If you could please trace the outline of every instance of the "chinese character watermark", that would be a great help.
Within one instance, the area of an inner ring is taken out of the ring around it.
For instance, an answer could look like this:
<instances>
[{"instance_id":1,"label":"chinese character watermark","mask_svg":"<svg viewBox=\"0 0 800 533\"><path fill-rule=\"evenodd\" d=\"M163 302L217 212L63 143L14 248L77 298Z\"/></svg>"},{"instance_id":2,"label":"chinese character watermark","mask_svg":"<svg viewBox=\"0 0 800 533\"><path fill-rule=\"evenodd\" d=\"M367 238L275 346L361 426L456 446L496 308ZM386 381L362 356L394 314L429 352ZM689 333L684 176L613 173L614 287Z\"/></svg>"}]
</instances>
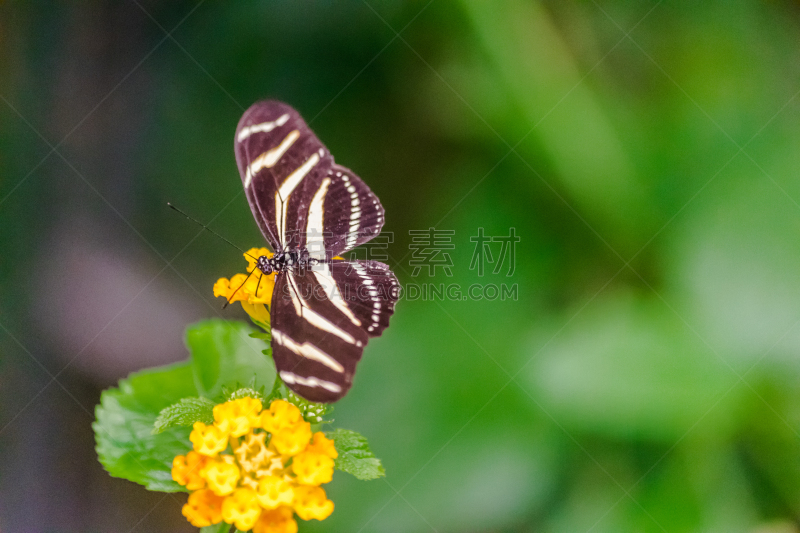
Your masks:
<instances>
[{"instance_id":1,"label":"chinese character watermark","mask_svg":"<svg viewBox=\"0 0 800 533\"><path fill-rule=\"evenodd\" d=\"M436 274L437 267L442 269L446 276L452 277L453 260L447 250L452 250L456 247L452 242L452 238L455 233L455 230L438 230L433 227L426 230L410 230L409 235L413 238L409 248L412 252L412 257L408 264L414 268L410 276L415 277L419 275L423 267L427 267L428 275L432 277Z\"/></svg>"},{"instance_id":2,"label":"chinese character watermark","mask_svg":"<svg viewBox=\"0 0 800 533\"><path fill-rule=\"evenodd\" d=\"M516 259L515 253L516 243L520 242L520 237L516 235L515 227L509 228L509 236L487 236L484 232L484 228L480 227L478 230L478 235L470 237L470 241L476 244L470 263L469 270L478 270L478 277L484 276L485 272L486 263L494 264L493 274L498 274L502 271L507 255L509 259L506 277L514 275ZM495 260L490 243L500 243L500 251Z\"/></svg>"},{"instance_id":3,"label":"chinese character watermark","mask_svg":"<svg viewBox=\"0 0 800 533\"><path fill-rule=\"evenodd\" d=\"M353 268L352 262L359 260L367 262L374 261L385 263L389 263L389 252L388 254L389 244L394 243L394 236L393 232L384 232L374 238L368 242L349 252L347 259L352 263L348 267L347 274L350 274Z\"/></svg>"}]
</instances>

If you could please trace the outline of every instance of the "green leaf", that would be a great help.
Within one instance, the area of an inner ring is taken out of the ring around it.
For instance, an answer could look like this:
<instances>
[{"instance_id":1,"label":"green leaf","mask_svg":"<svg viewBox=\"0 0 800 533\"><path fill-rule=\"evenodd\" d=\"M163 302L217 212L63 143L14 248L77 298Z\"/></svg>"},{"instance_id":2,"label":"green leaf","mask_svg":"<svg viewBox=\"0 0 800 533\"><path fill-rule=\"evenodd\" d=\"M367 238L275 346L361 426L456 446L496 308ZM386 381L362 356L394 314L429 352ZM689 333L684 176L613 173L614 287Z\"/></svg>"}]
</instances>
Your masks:
<instances>
[{"instance_id":1,"label":"green leaf","mask_svg":"<svg viewBox=\"0 0 800 533\"><path fill-rule=\"evenodd\" d=\"M385 471L380 461L372 452L365 437L356 432L343 429L338 429L327 434L328 438L333 439L335 447L339 454L335 462L336 469L350 474L361 480L370 480L385 476Z\"/></svg>"},{"instance_id":2,"label":"green leaf","mask_svg":"<svg viewBox=\"0 0 800 533\"><path fill-rule=\"evenodd\" d=\"M270 344L271 336L271 324L269 321L263 322L257 320L251 317L251 321L263 330L262 332L258 330L250 335L256 338L261 338L262 340L266 340L268 346Z\"/></svg>"},{"instance_id":3,"label":"green leaf","mask_svg":"<svg viewBox=\"0 0 800 533\"><path fill-rule=\"evenodd\" d=\"M96 420L93 426L95 434L98 458L110 475L139 483L151 490L173 492L186 490L171 479L171 465L174 457L192 449L188 437L190 430L184 427L174 427L154 435L152 429L158 413L183 398L198 395L192 380L192 369L189 363L181 363L135 373L120 381L118 388L111 388L102 393L100 403L96 409Z\"/></svg>"},{"instance_id":4,"label":"green leaf","mask_svg":"<svg viewBox=\"0 0 800 533\"><path fill-rule=\"evenodd\" d=\"M200 529L200 533L230 533L231 525L224 522L215 525L209 526L204 527Z\"/></svg>"},{"instance_id":5,"label":"green leaf","mask_svg":"<svg viewBox=\"0 0 800 533\"><path fill-rule=\"evenodd\" d=\"M263 340L268 344L271 342L271 332L262 331L256 330L249 334L250 337Z\"/></svg>"},{"instance_id":6,"label":"green leaf","mask_svg":"<svg viewBox=\"0 0 800 533\"><path fill-rule=\"evenodd\" d=\"M156 434L175 426L192 426L197 420L207 424L213 423L213 408L215 403L207 398L199 397L182 398L180 401L166 408L161 410L154 424L153 433Z\"/></svg>"},{"instance_id":7,"label":"green leaf","mask_svg":"<svg viewBox=\"0 0 800 533\"><path fill-rule=\"evenodd\" d=\"M262 353L268 357L272 359L271 338L272 340L270 324L268 323L266 324L253 320L254 323L266 331L261 331L257 330L251 333L250 332L250 337L264 341L267 347Z\"/></svg>"},{"instance_id":8,"label":"green leaf","mask_svg":"<svg viewBox=\"0 0 800 533\"><path fill-rule=\"evenodd\" d=\"M255 380L256 386L272 384L276 375L273 363L263 352L268 346L262 339L250 337L254 330L243 323L218 320L207 320L189 327L186 341L191 354L196 387L202 396L215 398L222 394L223 386L237 383L250 383Z\"/></svg>"}]
</instances>

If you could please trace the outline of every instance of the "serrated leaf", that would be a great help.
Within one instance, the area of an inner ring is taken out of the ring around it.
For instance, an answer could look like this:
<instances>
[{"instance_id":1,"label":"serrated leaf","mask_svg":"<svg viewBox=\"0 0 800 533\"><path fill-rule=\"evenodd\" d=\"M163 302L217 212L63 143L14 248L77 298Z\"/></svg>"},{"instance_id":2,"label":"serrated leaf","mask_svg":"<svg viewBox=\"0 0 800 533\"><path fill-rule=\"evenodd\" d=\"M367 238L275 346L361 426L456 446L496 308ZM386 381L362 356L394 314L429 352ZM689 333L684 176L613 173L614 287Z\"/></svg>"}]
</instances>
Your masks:
<instances>
[{"instance_id":1,"label":"serrated leaf","mask_svg":"<svg viewBox=\"0 0 800 533\"><path fill-rule=\"evenodd\" d=\"M118 388L110 388L102 393L100 403L96 409L96 420L93 425L95 435L98 458L110 475L139 483L151 490L173 492L186 490L171 479L171 463L176 455L185 454L191 447L188 438L190 430L184 427L174 427L155 435L151 432L159 411L186 397L198 395L193 383L192 370L189 362L174 365L135 373L120 381Z\"/></svg>"},{"instance_id":2,"label":"serrated leaf","mask_svg":"<svg viewBox=\"0 0 800 533\"><path fill-rule=\"evenodd\" d=\"M218 320L207 320L199 323L188 328L186 338L187 345L192 355L192 367L194 371L196 386L201 395L210 398L215 398L222 394L223 386L238 383L250 383L254 381L256 386L272 384L275 377L274 363L262 353L269 346L262 340L250 336L255 330L243 323Z\"/></svg>"},{"instance_id":3,"label":"serrated leaf","mask_svg":"<svg viewBox=\"0 0 800 533\"><path fill-rule=\"evenodd\" d=\"M336 469L350 474L361 480L370 480L385 476L385 471L379 459L373 454L365 437L356 432L343 429L338 429L327 434L328 438L333 439L335 447L339 455L335 462Z\"/></svg>"},{"instance_id":4,"label":"serrated leaf","mask_svg":"<svg viewBox=\"0 0 800 533\"><path fill-rule=\"evenodd\" d=\"M179 402L178 402L162 410L156 419L153 429L154 434L160 433L169 428L179 426L192 426L195 422L200 421L206 424L211 424L213 421L213 408L216 403L206 398L200 397L182 398Z\"/></svg>"}]
</instances>

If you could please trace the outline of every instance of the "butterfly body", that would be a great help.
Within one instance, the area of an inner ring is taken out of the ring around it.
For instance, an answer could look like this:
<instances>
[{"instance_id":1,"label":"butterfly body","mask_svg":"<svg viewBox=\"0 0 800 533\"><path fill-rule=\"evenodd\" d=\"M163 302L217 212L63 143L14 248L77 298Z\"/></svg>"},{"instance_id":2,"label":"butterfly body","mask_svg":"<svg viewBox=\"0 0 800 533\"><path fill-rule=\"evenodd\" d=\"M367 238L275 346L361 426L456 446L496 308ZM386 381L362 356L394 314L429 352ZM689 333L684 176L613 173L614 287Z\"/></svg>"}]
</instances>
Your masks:
<instances>
[{"instance_id":1,"label":"butterfly body","mask_svg":"<svg viewBox=\"0 0 800 533\"><path fill-rule=\"evenodd\" d=\"M257 259L256 266L261 272L268 275L274 272L283 273L290 271L300 271L318 264L319 260L309 257L307 251L301 250L302 251L279 252L271 257L262 256Z\"/></svg>"},{"instance_id":2,"label":"butterfly body","mask_svg":"<svg viewBox=\"0 0 800 533\"><path fill-rule=\"evenodd\" d=\"M384 222L384 211L378 199L360 178L350 170L335 163L333 157L294 109L280 102L264 101L252 105L240 119L235 138L235 153L245 192L256 222L275 253L272 257L258 257L256 266L264 274L276 273L275 287L270 305L273 355L279 375L294 392L312 401L333 402L344 396L351 386L355 368L369 339L381 334L388 324L398 298L399 284L388 266L376 261L346 261L337 257L379 234Z\"/></svg>"}]
</instances>

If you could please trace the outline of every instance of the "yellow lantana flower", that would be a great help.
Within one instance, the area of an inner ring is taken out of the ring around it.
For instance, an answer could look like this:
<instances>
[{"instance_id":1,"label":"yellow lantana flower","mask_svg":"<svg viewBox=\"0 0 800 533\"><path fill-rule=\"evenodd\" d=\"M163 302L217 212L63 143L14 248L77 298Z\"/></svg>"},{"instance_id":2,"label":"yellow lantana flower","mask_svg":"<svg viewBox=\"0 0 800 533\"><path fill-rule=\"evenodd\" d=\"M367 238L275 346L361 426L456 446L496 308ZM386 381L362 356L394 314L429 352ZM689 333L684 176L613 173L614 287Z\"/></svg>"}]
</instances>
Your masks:
<instances>
[{"instance_id":1,"label":"yellow lantana flower","mask_svg":"<svg viewBox=\"0 0 800 533\"><path fill-rule=\"evenodd\" d=\"M267 328L270 322L269 307L271 303L275 280L275 273L267 275L255 271L257 259L262 256L272 257L274 255L266 248L252 248L243 255L248 262L247 274L236 274L230 278L220 278L213 287L214 296L223 296L230 302L239 301L244 309L255 323Z\"/></svg>"},{"instance_id":2,"label":"yellow lantana flower","mask_svg":"<svg viewBox=\"0 0 800 533\"><path fill-rule=\"evenodd\" d=\"M333 502L327 499L326 495L323 489L319 487L306 485L300 485L295 490L295 496L293 504L294 510L301 519L306 520L314 519L323 520L329 516L333 511Z\"/></svg>"},{"instance_id":3,"label":"yellow lantana flower","mask_svg":"<svg viewBox=\"0 0 800 533\"><path fill-rule=\"evenodd\" d=\"M332 480L334 465L333 459L315 451L305 451L295 456L292 465L292 470L300 483L307 485L318 485L328 483Z\"/></svg>"},{"instance_id":4,"label":"yellow lantana flower","mask_svg":"<svg viewBox=\"0 0 800 533\"><path fill-rule=\"evenodd\" d=\"M206 456L212 456L227 448L228 434L220 428L213 425L208 427L202 422L199 421L194 423L193 430L190 435L190 441L193 443L195 451Z\"/></svg>"},{"instance_id":5,"label":"yellow lantana flower","mask_svg":"<svg viewBox=\"0 0 800 533\"><path fill-rule=\"evenodd\" d=\"M188 499L188 503L183 506L182 513L193 526L200 527L204 527L219 523L222 519L221 511L224 498L218 496L208 489L202 489L191 493Z\"/></svg>"},{"instance_id":6,"label":"yellow lantana flower","mask_svg":"<svg viewBox=\"0 0 800 533\"><path fill-rule=\"evenodd\" d=\"M201 476L206 479L208 486L213 492L219 496L225 496L231 494L236 488L241 475L240 469L237 465L234 458L229 455L221 455L216 458L210 460L208 465L201 472Z\"/></svg>"},{"instance_id":7,"label":"yellow lantana flower","mask_svg":"<svg viewBox=\"0 0 800 533\"><path fill-rule=\"evenodd\" d=\"M223 431L228 433L234 437L240 437L248 433L251 428L257 426L259 422L259 414L262 409L262 404L260 400L247 397L239 401L229 402L217 405L213 409L213 413L216 425Z\"/></svg>"},{"instance_id":8,"label":"yellow lantana flower","mask_svg":"<svg viewBox=\"0 0 800 533\"><path fill-rule=\"evenodd\" d=\"M252 531L256 533L297 533L295 514L304 520L325 520L333 511L334 505L319 485L332 481L333 461L338 454L332 441L321 432L313 433L298 407L284 400L274 400L266 410L258 399L246 397L214 406L214 424L195 423L190 438L194 449L173 459L172 479L192 491L182 513L195 526L202 527L223 522L234 525L241 531Z\"/></svg>"},{"instance_id":9,"label":"yellow lantana flower","mask_svg":"<svg viewBox=\"0 0 800 533\"><path fill-rule=\"evenodd\" d=\"M253 533L297 533L298 529L297 523L293 518L293 512L291 508L286 506L269 511L264 511L255 525L253 529Z\"/></svg>"},{"instance_id":10,"label":"yellow lantana flower","mask_svg":"<svg viewBox=\"0 0 800 533\"><path fill-rule=\"evenodd\" d=\"M204 488L206 484L206 479L199 474L206 465L208 461L208 457L194 451L190 451L186 456L177 456L173 461L172 476L174 480L183 485L189 490L195 491Z\"/></svg>"},{"instance_id":11,"label":"yellow lantana flower","mask_svg":"<svg viewBox=\"0 0 800 533\"><path fill-rule=\"evenodd\" d=\"M262 511L253 489L245 487L238 489L229 497L223 502L222 511L222 517L226 523L234 524L239 531L247 531L253 528Z\"/></svg>"}]
</instances>

